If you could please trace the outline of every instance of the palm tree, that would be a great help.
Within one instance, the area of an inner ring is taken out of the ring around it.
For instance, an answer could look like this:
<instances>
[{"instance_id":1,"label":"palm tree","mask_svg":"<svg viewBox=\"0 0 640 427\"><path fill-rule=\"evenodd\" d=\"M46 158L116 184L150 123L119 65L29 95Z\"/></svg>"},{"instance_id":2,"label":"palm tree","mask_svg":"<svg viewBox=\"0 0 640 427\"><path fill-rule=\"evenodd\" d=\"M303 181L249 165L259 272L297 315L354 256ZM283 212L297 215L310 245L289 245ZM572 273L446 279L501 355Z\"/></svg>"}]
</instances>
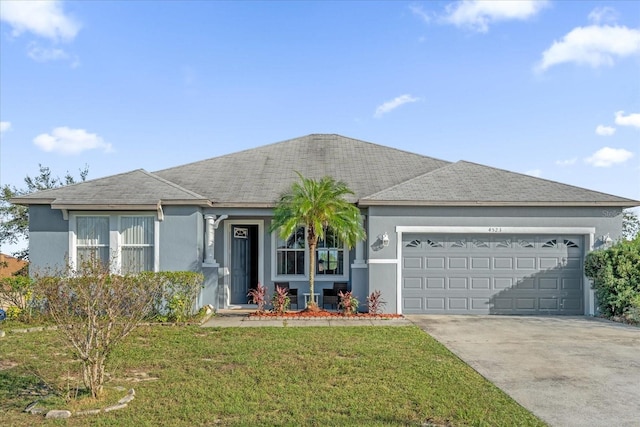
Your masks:
<instances>
[{"instance_id":1,"label":"palm tree","mask_svg":"<svg viewBox=\"0 0 640 427\"><path fill-rule=\"evenodd\" d=\"M330 228L333 233L351 249L360 240L364 240L366 235L361 223L359 209L353 204L345 200L344 196L354 194L345 183L326 176L318 180L307 178L296 172L301 182L294 182L289 190L281 196L274 210L274 218L270 227L270 231L278 230L281 238L286 240L290 236L301 226L306 227L306 241L309 249L310 263L309 279L311 296L314 292L316 253L318 241L324 239L326 230ZM315 303L312 298L308 307L314 307Z\"/></svg>"}]
</instances>

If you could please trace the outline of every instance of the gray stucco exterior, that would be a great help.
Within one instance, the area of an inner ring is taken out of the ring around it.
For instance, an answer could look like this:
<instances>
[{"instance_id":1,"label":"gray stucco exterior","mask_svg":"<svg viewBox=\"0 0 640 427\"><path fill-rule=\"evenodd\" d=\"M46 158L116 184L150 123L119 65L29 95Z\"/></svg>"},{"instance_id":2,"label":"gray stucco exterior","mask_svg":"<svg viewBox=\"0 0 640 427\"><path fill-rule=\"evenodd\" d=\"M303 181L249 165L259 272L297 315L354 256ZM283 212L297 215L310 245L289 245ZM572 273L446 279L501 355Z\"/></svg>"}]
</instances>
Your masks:
<instances>
[{"instance_id":1,"label":"gray stucco exterior","mask_svg":"<svg viewBox=\"0 0 640 427\"><path fill-rule=\"evenodd\" d=\"M274 207L279 195L298 179L295 170L308 177L331 176L345 182L355 193L351 199L361 210L367 240L344 252L346 258L344 275L316 277L316 293L338 281L346 281L365 310L367 295L376 290L382 291L386 312L402 312L403 278L402 237L405 233L440 235L579 235L584 246L581 256L602 246L606 237L615 242L622 237L622 209L639 205L637 201L466 162L452 163L336 135L310 135L304 137L153 173L140 170L17 198L15 202L29 206L31 272L35 274L47 268L62 268L74 251L74 219L80 215L110 216L111 220L111 244L118 245L117 217L125 215L153 216L155 223L155 268L160 271L188 270L204 273L205 282L197 305L211 304L217 309L247 303L241 291L233 296L234 280L239 274L234 239L243 239L249 257L242 274L267 286L270 296L277 281L286 281L301 294L308 291L309 264L302 275L284 277L276 275L276 245L273 233L269 232ZM593 296L585 279L584 314L594 314ZM237 228L250 230L248 235L234 233Z\"/></svg>"}]
</instances>

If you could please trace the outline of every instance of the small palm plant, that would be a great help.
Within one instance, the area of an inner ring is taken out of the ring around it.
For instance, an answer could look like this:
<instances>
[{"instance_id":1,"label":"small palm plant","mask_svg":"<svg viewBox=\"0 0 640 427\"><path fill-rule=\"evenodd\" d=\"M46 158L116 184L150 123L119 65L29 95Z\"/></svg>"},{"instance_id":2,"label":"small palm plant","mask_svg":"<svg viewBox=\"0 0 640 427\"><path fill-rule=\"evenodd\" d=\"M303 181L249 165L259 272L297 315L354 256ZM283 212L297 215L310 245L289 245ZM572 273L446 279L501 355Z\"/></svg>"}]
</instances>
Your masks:
<instances>
[{"instance_id":1,"label":"small palm plant","mask_svg":"<svg viewBox=\"0 0 640 427\"><path fill-rule=\"evenodd\" d=\"M309 278L310 292L313 296L314 290L316 255L316 248L320 239L324 239L326 230L330 228L350 249L360 240L364 240L366 235L361 223L360 210L352 203L345 199L345 196L355 194L343 182L337 181L330 177L325 177L318 180L304 177L297 172L300 182L294 182L290 190L283 194L275 207L273 220L271 224L270 231L278 230L281 238L286 240L301 226L306 227L306 239L309 250L310 264ZM317 309L315 302L310 300L309 309Z\"/></svg>"}]
</instances>

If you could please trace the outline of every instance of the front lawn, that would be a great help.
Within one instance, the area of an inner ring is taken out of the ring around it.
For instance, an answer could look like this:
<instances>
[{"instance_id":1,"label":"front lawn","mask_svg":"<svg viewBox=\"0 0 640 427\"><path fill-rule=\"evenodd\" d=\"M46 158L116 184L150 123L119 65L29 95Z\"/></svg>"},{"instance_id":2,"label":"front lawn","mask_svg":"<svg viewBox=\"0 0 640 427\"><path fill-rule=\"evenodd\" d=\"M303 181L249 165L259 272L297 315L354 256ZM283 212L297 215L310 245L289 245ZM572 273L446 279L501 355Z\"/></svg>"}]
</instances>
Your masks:
<instances>
[{"instance_id":1,"label":"front lawn","mask_svg":"<svg viewBox=\"0 0 640 427\"><path fill-rule=\"evenodd\" d=\"M540 426L544 424L416 327L256 328L212 328L155 326L138 328L113 356L107 367L111 380L106 384L109 391L114 386L134 387L136 398L123 410L54 422L62 425L173 426L238 426L242 425L341 426L447 425L460 426ZM40 416L20 413L34 398L32 393L42 385L34 374L35 365L41 378L49 378L55 373L71 378L68 384L74 384L72 369L63 362L68 359L53 331L22 333L11 332L0 340L0 419L3 425L27 426L45 422ZM74 409L101 405L71 403Z\"/></svg>"}]
</instances>

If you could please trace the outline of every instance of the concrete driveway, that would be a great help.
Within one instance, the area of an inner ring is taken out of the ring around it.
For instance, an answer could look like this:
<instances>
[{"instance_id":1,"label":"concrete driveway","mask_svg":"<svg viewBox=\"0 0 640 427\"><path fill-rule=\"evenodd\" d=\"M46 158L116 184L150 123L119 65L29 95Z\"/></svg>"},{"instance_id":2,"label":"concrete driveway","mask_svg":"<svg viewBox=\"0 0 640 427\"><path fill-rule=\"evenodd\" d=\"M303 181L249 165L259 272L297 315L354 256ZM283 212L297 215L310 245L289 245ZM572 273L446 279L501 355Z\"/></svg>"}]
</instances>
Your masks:
<instances>
[{"instance_id":1,"label":"concrete driveway","mask_svg":"<svg viewBox=\"0 0 640 427\"><path fill-rule=\"evenodd\" d=\"M544 317L410 315L406 317L427 332L485 377L543 420L553 426L640 426L640 329L597 319L581 317Z\"/></svg>"}]
</instances>

